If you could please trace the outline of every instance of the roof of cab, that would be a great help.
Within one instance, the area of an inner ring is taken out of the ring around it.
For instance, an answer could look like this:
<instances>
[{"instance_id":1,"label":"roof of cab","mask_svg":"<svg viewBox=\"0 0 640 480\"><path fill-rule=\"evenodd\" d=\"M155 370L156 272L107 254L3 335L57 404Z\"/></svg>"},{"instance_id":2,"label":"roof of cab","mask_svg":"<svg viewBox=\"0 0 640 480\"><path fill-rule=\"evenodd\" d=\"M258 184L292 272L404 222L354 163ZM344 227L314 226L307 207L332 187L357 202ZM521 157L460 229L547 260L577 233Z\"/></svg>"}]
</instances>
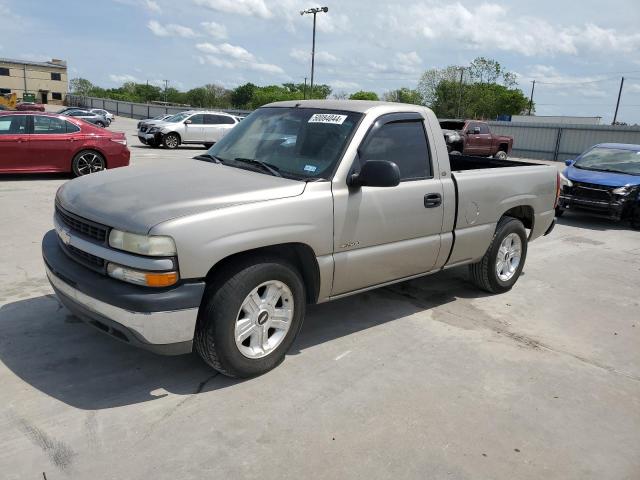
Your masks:
<instances>
[{"instance_id":1,"label":"roof of cab","mask_svg":"<svg viewBox=\"0 0 640 480\"><path fill-rule=\"evenodd\" d=\"M339 110L351 112L366 113L376 108L383 107L393 107L401 111L414 111L417 109L427 109L424 106L418 105L379 101L357 100L294 100L290 101L284 101L271 103L263 106L266 107L292 107L309 108L333 110Z\"/></svg>"}]
</instances>

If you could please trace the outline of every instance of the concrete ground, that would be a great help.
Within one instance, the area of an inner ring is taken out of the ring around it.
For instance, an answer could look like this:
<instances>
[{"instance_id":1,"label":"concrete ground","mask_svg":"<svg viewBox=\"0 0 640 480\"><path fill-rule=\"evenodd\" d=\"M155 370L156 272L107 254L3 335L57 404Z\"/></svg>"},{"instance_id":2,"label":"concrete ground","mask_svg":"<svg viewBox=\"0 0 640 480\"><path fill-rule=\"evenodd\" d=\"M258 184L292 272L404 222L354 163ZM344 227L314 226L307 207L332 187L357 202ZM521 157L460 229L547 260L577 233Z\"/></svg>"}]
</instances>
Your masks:
<instances>
[{"instance_id":1,"label":"concrete ground","mask_svg":"<svg viewBox=\"0 0 640 480\"><path fill-rule=\"evenodd\" d=\"M51 228L54 193L68 176L6 176L0 179L0 424L0 476L5 479L76 479L331 478L492 479L640 479L640 233L610 222L566 214L552 234L531 244L523 276L511 292L493 297L478 291L468 281L465 269L454 270L311 308L298 341L282 365L264 376L246 381L232 381L208 369L196 356L161 357L123 345L77 321L57 302L46 280L40 254L40 239ZM111 129L127 131L134 165L165 161L189 163L190 157L204 150L197 147L169 152L141 147L133 136L135 121L118 118Z\"/></svg>"}]
</instances>

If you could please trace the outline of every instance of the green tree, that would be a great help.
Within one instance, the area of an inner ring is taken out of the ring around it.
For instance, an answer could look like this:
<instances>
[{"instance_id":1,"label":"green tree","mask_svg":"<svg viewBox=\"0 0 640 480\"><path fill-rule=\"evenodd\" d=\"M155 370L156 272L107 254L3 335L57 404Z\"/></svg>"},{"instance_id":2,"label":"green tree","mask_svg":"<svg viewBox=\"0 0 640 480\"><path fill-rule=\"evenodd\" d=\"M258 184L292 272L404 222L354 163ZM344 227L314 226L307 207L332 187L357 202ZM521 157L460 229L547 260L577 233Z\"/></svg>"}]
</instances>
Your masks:
<instances>
[{"instance_id":1,"label":"green tree","mask_svg":"<svg viewBox=\"0 0 640 480\"><path fill-rule=\"evenodd\" d=\"M78 77L70 80L69 85L70 90L72 94L87 96L91 95L91 91L94 89L94 85L88 80L83 78Z\"/></svg>"},{"instance_id":2,"label":"green tree","mask_svg":"<svg viewBox=\"0 0 640 480\"><path fill-rule=\"evenodd\" d=\"M375 92L369 91L359 91L350 95L349 98L351 100L372 100L376 101L380 99L379 98L378 96Z\"/></svg>"},{"instance_id":3,"label":"green tree","mask_svg":"<svg viewBox=\"0 0 640 480\"><path fill-rule=\"evenodd\" d=\"M404 103L411 104L415 104L419 105L422 104L422 98L420 94L417 90L410 89L405 87L387 92L383 96L383 100L390 102Z\"/></svg>"},{"instance_id":4,"label":"green tree","mask_svg":"<svg viewBox=\"0 0 640 480\"><path fill-rule=\"evenodd\" d=\"M231 94L231 101L233 105L238 108L247 108L252 101L255 92L257 88L255 84L249 83L236 87Z\"/></svg>"},{"instance_id":5,"label":"green tree","mask_svg":"<svg viewBox=\"0 0 640 480\"><path fill-rule=\"evenodd\" d=\"M501 114L520 114L528 107L528 100L522 91L516 87L517 83L517 78L515 74L508 71L496 60L478 57L466 67L452 66L441 69L432 69L425 72L422 76L417 88L421 95L423 102L434 110L437 116L444 118L482 118L489 119L494 118Z\"/></svg>"}]
</instances>

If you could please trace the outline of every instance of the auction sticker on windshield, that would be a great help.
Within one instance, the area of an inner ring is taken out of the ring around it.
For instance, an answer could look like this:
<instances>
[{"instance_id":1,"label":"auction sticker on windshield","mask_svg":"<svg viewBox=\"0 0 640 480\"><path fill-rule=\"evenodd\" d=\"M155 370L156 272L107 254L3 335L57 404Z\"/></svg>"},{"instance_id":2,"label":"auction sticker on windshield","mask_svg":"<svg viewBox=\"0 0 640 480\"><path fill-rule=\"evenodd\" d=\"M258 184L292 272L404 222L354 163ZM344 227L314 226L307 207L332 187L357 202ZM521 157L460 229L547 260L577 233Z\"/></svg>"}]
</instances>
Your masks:
<instances>
[{"instance_id":1,"label":"auction sticker on windshield","mask_svg":"<svg viewBox=\"0 0 640 480\"><path fill-rule=\"evenodd\" d=\"M348 115L330 114L314 114L309 119L308 123L316 123L335 124L340 125L344 122Z\"/></svg>"}]
</instances>

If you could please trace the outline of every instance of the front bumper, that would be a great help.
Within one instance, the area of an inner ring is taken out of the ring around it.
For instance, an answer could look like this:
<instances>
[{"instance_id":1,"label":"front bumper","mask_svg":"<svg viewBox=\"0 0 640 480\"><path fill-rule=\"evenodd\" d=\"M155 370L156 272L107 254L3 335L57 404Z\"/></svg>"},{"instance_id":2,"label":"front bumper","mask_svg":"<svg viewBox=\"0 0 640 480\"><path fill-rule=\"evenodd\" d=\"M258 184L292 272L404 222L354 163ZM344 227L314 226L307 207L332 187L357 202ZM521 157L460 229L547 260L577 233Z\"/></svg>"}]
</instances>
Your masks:
<instances>
[{"instance_id":1,"label":"front bumper","mask_svg":"<svg viewBox=\"0 0 640 480\"><path fill-rule=\"evenodd\" d=\"M138 132L138 137L141 142L146 145L159 145L162 141L162 135L160 132L152 133L142 132Z\"/></svg>"},{"instance_id":2,"label":"front bumper","mask_svg":"<svg viewBox=\"0 0 640 480\"><path fill-rule=\"evenodd\" d=\"M175 355L191 352L198 311L205 286L204 282L192 282L166 289L152 289L124 283L88 269L68 257L60 246L57 234L53 229L44 236L42 244L42 250L47 276L55 292L62 303L80 319L119 340L160 354Z\"/></svg>"},{"instance_id":3,"label":"front bumper","mask_svg":"<svg viewBox=\"0 0 640 480\"><path fill-rule=\"evenodd\" d=\"M623 218L628 202L624 199L607 201L603 200L589 199L564 193L561 193L558 203L558 207L562 210L580 210L585 211L614 220L618 221Z\"/></svg>"}]
</instances>

